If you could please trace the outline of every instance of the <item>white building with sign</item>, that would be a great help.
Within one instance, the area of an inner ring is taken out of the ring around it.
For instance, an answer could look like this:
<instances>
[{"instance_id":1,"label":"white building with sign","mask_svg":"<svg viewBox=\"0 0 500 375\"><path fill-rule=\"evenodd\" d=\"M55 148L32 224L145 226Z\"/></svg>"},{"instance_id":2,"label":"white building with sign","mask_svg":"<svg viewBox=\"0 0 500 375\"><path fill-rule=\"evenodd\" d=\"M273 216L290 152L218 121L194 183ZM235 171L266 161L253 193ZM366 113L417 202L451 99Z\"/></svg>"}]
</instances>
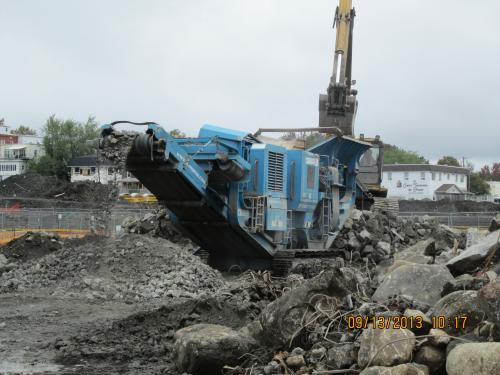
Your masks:
<instances>
[{"instance_id":1,"label":"white building with sign","mask_svg":"<svg viewBox=\"0 0 500 375\"><path fill-rule=\"evenodd\" d=\"M382 185L388 188L388 197L403 199L432 200L447 198L460 200L464 199L468 193L468 180L470 172L468 168L437 165L421 164L392 164L383 166L383 174Z\"/></svg>"}]
</instances>

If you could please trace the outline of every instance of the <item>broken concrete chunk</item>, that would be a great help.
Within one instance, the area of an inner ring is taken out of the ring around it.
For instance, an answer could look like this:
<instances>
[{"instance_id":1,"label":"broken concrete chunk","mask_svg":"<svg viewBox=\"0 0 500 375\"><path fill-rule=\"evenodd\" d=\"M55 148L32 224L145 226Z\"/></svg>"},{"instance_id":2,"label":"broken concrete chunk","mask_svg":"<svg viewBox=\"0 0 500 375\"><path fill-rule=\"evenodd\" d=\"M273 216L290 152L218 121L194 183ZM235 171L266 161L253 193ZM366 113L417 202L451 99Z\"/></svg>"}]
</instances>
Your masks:
<instances>
[{"instance_id":1,"label":"broken concrete chunk","mask_svg":"<svg viewBox=\"0 0 500 375\"><path fill-rule=\"evenodd\" d=\"M429 335L432 335L429 339L429 344L438 347L445 347L449 343L451 339L449 335L444 331L440 329L434 328L429 331Z\"/></svg>"},{"instance_id":2,"label":"broken concrete chunk","mask_svg":"<svg viewBox=\"0 0 500 375\"><path fill-rule=\"evenodd\" d=\"M497 214L492 220L488 229L490 232L494 232L500 229L500 214Z\"/></svg>"},{"instance_id":3,"label":"broken concrete chunk","mask_svg":"<svg viewBox=\"0 0 500 375\"><path fill-rule=\"evenodd\" d=\"M338 345L336 345L329 349L327 353L327 365L333 368L338 369L344 369L348 368L356 362L357 358L357 353L354 346L354 343L349 342Z\"/></svg>"},{"instance_id":4,"label":"broken concrete chunk","mask_svg":"<svg viewBox=\"0 0 500 375\"><path fill-rule=\"evenodd\" d=\"M500 244L499 239L500 231L495 231L483 238L475 245L468 248L463 252L446 263L446 265L454 275L458 275L473 271L482 264L487 257L495 251L500 258L500 251L498 251Z\"/></svg>"},{"instance_id":5,"label":"broken concrete chunk","mask_svg":"<svg viewBox=\"0 0 500 375\"><path fill-rule=\"evenodd\" d=\"M253 339L225 326L209 324L198 324L181 329L175 333L174 353L174 357L176 364L180 370L194 374L220 373L224 365L233 365L238 364L238 359L244 354L249 352L256 344Z\"/></svg>"},{"instance_id":6,"label":"broken concrete chunk","mask_svg":"<svg viewBox=\"0 0 500 375\"><path fill-rule=\"evenodd\" d=\"M383 367L377 366L368 368L362 371L359 375L429 375L429 372L426 366L412 363L407 363L409 364L404 364L393 367Z\"/></svg>"},{"instance_id":7,"label":"broken concrete chunk","mask_svg":"<svg viewBox=\"0 0 500 375\"><path fill-rule=\"evenodd\" d=\"M461 344L455 347L448 355L446 362L446 370L448 375L462 375L466 374L483 375L487 375L500 374L500 343L496 342L492 342L490 343L471 343Z\"/></svg>"},{"instance_id":8,"label":"broken concrete chunk","mask_svg":"<svg viewBox=\"0 0 500 375\"><path fill-rule=\"evenodd\" d=\"M487 305L490 314L488 318L500 328L500 278L497 277L496 279L492 281L481 289L478 293L478 298Z\"/></svg>"},{"instance_id":9,"label":"broken concrete chunk","mask_svg":"<svg viewBox=\"0 0 500 375\"><path fill-rule=\"evenodd\" d=\"M484 320L488 318L489 312L488 306L478 297L478 292L467 290L465 291L457 291L447 295L438 301L429 311L428 315L437 319L444 319L445 326L441 327L448 333L462 335L473 330Z\"/></svg>"},{"instance_id":10,"label":"broken concrete chunk","mask_svg":"<svg viewBox=\"0 0 500 375\"><path fill-rule=\"evenodd\" d=\"M433 263L433 256L429 255L435 253L435 240L431 238L426 240L421 241L410 247L394 255L395 260L403 260L409 262L421 264L429 264Z\"/></svg>"},{"instance_id":11,"label":"broken concrete chunk","mask_svg":"<svg viewBox=\"0 0 500 375\"><path fill-rule=\"evenodd\" d=\"M363 367L369 364L376 366L391 366L405 363L410 361L415 344L415 336L411 331L403 329L375 329L370 327L364 330L360 339L360 346L358 354L358 362L359 366Z\"/></svg>"},{"instance_id":12,"label":"broken concrete chunk","mask_svg":"<svg viewBox=\"0 0 500 375\"><path fill-rule=\"evenodd\" d=\"M437 265L410 264L401 266L386 276L381 284L377 289L372 297L373 301L383 302L396 295L405 295L425 304L432 305L441 298L441 290L446 283L452 281L453 277L445 266Z\"/></svg>"}]
</instances>

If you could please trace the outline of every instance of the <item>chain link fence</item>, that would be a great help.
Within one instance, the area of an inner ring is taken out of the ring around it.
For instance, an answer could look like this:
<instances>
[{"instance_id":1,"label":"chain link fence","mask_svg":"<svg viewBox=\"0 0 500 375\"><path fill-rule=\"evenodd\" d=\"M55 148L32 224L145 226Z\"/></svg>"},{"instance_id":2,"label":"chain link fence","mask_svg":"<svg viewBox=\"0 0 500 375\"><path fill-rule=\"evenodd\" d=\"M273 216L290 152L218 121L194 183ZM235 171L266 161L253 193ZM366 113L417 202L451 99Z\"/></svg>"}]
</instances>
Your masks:
<instances>
[{"instance_id":1,"label":"chain link fence","mask_svg":"<svg viewBox=\"0 0 500 375\"><path fill-rule=\"evenodd\" d=\"M41 208L37 209L17 209L13 210L5 209L0 212L0 244L4 244L15 238L23 236L27 231L56 233L62 237L80 237L91 233L95 233L110 236L114 235L121 230L121 224L125 218L130 217L139 218L152 211L149 209L113 209L108 213L98 210L71 208Z\"/></svg>"},{"instance_id":2,"label":"chain link fence","mask_svg":"<svg viewBox=\"0 0 500 375\"><path fill-rule=\"evenodd\" d=\"M400 212L399 215L403 217L416 217L429 216L437 219L439 223L447 225L451 227L475 227L479 229L486 228L490 225L491 221L499 212L451 212L447 213L439 212Z\"/></svg>"}]
</instances>

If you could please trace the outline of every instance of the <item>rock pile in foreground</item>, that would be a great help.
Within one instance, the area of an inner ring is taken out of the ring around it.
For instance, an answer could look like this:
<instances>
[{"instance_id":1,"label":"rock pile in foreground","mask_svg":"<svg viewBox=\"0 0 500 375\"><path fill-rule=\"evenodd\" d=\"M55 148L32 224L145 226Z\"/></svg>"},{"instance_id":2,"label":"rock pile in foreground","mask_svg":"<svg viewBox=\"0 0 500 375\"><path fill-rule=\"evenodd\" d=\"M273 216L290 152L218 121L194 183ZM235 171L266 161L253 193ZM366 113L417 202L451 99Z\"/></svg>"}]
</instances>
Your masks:
<instances>
[{"instance_id":1,"label":"rock pile in foreground","mask_svg":"<svg viewBox=\"0 0 500 375\"><path fill-rule=\"evenodd\" d=\"M236 277L232 274L225 281L219 272L205 265L181 244L148 235L127 234L117 239L91 239L68 244L40 258L27 261L0 275L0 291L4 293L44 289L55 295L147 302L150 297L186 297L168 299L163 307L131 316L107 326L81 333L68 342L55 341L53 346L58 352L61 363L119 363L134 373L180 374L317 374L352 373L367 375L402 374L500 374L500 279L496 276L500 265L499 249L500 229L478 236L467 249L463 233L439 224L430 218L404 219L361 211L355 211L335 242L334 257L326 260L316 259L296 265L286 279L272 277L269 272L248 271ZM153 225L146 232L154 235L158 229L153 219ZM141 221L129 228L144 228L145 223Z\"/></svg>"},{"instance_id":2,"label":"rock pile in foreground","mask_svg":"<svg viewBox=\"0 0 500 375\"><path fill-rule=\"evenodd\" d=\"M69 243L59 249L41 258L28 261L3 273L0 277L0 293L28 291L42 288L54 295L63 296L84 296L88 298L138 300L146 298L171 297L185 297L194 298L203 293L218 291L226 286L221 274L203 263L186 249L167 240L136 235L125 235L116 239L95 238L77 241L73 244Z\"/></svg>"}]
</instances>

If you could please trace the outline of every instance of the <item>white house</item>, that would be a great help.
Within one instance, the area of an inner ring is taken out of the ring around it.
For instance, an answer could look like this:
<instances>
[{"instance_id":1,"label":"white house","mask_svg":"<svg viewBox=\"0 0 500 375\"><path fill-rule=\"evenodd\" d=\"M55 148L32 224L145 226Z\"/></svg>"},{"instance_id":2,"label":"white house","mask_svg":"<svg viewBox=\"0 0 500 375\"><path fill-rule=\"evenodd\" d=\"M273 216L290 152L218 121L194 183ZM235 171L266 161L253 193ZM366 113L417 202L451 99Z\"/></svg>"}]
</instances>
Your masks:
<instances>
[{"instance_id":1,"label":"white house","mask_svg":"<svg viewBox=\"0 0 500 375\"><path fill-rule=\"evenodd\" d=\"M490 187L490 194L493 201L496 202L500 203L500 181L488 181L488 183Z\"/></svg>"},{"instance_id":2,"label":"white house","mask_svg":"<svg viewBox=\"0 0 500 375\"><path fill-rule=\"evenodd\" d=\"M70 160L68 164L71 182L86 181L90 181L99 182L103 184L114 183L117 185L120 193L138 193L142 194L149 193L139 181L129 172L119 173L110 160L94 155L88 155L84 156L76 157Z\"/></svg>"},{"instance_id":3,"label":"white house","mask_svg":"<svg viewBox=\"0 0 500 375\"><path fill-rule=\"evenodd\" d=\"M119 177L120 177L116 171L112 162L104 158L99 158L95 155L87 155L73 158L69 161L68 165L70 173L70 178L71 182L86 181L90 181L99 182L103 184L107 184L111 182L116 182Z\"/></svg>"},{"instance_id":4,"label":"white house","mask_svg":"<svg viewBox=\"0 0 500 375\"><path fill-rule=\"evenodd\" d=\"M0 143L0 181L14 175L25 173L27 169L27 162L32 159L36 159L44 154L44 150L41 142L42 138L33 136L23 136L13 135L12 139L14 143ZM4 134L4 138L8 136Z\"/></svg>"},{"instance_id":5,"label":"white house","mask_svg":"<svg viewBox=\"0 0 500 375\"><path fill-rule=\"evenodd\" d=\"M392 164L383 166L383 172L382 185L388 188L388 197L404 199L415 199L420 200L427 199L431 200L447 198L454 199L464 199L468 192L468 179L470 172L468 168L448 166L424 164Z\"/></svg>"}]
</instances>

